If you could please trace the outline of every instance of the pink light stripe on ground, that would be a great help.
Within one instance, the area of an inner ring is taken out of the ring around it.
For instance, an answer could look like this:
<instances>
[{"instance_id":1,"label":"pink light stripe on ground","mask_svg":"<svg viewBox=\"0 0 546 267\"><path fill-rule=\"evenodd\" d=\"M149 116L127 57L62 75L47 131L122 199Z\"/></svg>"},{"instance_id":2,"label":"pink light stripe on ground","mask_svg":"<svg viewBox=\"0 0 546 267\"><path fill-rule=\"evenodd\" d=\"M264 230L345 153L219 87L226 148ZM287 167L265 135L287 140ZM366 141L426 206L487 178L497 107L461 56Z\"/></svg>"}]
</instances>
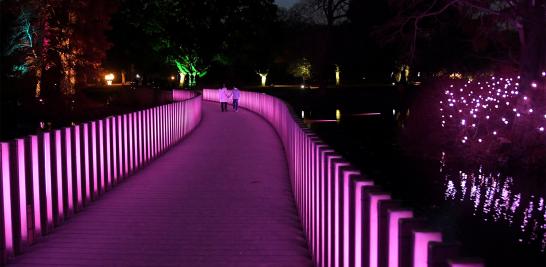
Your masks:
<instances>
[{"instance_id":1,"label":"pink light stripe on ground","mask_svg":"<svg viewBox=\"0 0 546 267\"><path fill-rule=\"evenodd\" d=\"M20 224L20 228L21 238L24 243L28 240L27 217L27 200L26 191L27 193L26 184L26 169L25 162L26 158L25 151L25 139L19 139L16 141L17 147L18 185L19 189L19 204Z\"/></svg>"},{"instance_id":2,"label":"pink light stripe on ground","mask_svg":"<svg viewBox=\"0 0 546 267\"><path fill-rule=\"evenodd\" d=\"M449 262L449 267L483 267L486 265L482 263L465 263L451 262L450 264Z\"/></svg>"},{"instance_id":3,"label":"pink light stripe on ground","mask_svg":"<svg viewBox=\"0 0 546 267\"><path fill-rule=\"evenodd\" d=\"M2 185L3 199L4 235L4 245L6 250L10 255L14 252L12 220L11 199L11 191L10 170L9 143L1 143L0 148L2 168Z\"/></svg>"}]
</instances>

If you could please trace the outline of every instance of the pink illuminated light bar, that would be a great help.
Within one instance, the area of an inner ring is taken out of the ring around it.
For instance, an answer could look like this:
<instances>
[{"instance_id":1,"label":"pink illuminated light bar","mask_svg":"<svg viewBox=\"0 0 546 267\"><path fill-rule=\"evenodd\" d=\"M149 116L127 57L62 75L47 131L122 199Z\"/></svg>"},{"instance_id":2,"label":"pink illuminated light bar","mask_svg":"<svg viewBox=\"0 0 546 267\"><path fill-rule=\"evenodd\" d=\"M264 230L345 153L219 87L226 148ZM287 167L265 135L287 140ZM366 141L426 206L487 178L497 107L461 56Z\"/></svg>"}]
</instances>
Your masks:
<instances>
[{"instance_id":1,"label":"pink illuminated light bar","mask_svg":"<svg viewBox=\"0 0 546 267\"><path fill-rule=\"evenodd\" d=\"M98 162L97 139L97 124L94 120L92 123L91 121L91 132L92 160L93 182L93 196L97 197L98 191L98 167L97 160Z\"/></svg>"},{"instance_id":2,"label":"pink illuminated light bar","mask_svg":"<svg viewBox=\"0 0 546 267\"><path fill-rule=\"evenodd\" d=\"M85 196L86 202L90 202L91 198L90 181L91 180L90 175L90 159L89 138L89 123L88 125L87 123L83 125L83 129L84 133L83 132L84 152L84 156L85 178Z\"/></svg>"},{"instance_id":3,"label":"pink illuminated light bar","mask_svg":"<svg viewBox=\"0 0 546 267\"><path fill-rule=\"evenodd\" d=\"M99 120L98 122L99 134L99 154L100 180L100 184L99 191L104 193L105 189L105 178L106 174L105 161L105 140L104 136L105 120ZM99 186L95 186L96 189Z\"/></svg>"},{"instance_id":4,"label":"pink illuminated light bar","mask_svg":"<svg viewBox=\"0 0 546 267\"><path fill-rule=\"evenodd\" d=\"M3 211L4 225L4 245L6 250L8 254L12 254L14 251L13 236L13 232L11 202L11 191L10 170L9 143L0 143L0 149L2 174Z\"/></svg>"},{"instance_id":5,"label":"pink illuminated light bar","mask_svg":"<svg viewBox=\"0 0 546 267\"><path fill-rule=\"evenodd\" d=\"M425 232L415 231L413 234L414 238L414 242L413 247L414 247L413 254L413 261L414 267L428 267L428 247L430 242L442 242L442 234L438 232Z\"/></svg>"},{"instance_id":6,"label":"pink illuminated light bar","mask_svg":"<svg viewBox=\"0 0 546 267\"><path fill-rule=\"evenodd\" d=\"M413 212L408 210L389 210L389 229L388 236L389 240L388 255L389 255L388 264L389 267L399 267L399 242L400 236L399 227L399 223L401 219L406 219L413 218Z\"/></svg>"},{"instance_id":7,"label":"pink illuminated light bar","mask_svg":"<svg viewBox=\"0 0 546 267\"><path fill-rule=\"evenodd\" d=\"M362 205L363 191L366 187L369 187L374 185L373 181L364 180L360 181L355 181L355 245L355 266L362 266L362 253L364 240L362 240L363 234L363 215L362 213L363 209Z\"/></svg>"},{"instance_id":8,"label":"pink illuminated light bar","mask_svg":"<svg viewBox=\"0 0 546 267\"><path fill-rule=\"evenodd\" d=\"M35 235L41 235L41 215L40 198L39 175L39 145L38 136L30 136L31 146L31 152L32 174L33 205L34 217L34 229Z\"/></svg>"},{"instance_id":9,"label":"pink illuminated light bar","mask_svg":"<svg viewBox=\"0 0 546 267\"><path fill-rule=\"evenodd\" d=\"M19 196L19 204L20 224L20 228L21 238L25 243L28 239L27 218L27 203L26 190L26 171L25 162L26 158L25 151L25 139L19 139L16 141L17 149L17 160Z\"/></svg>"},{"instance_id":10,"label":"pink illuminated light bar","mask_svg":"<svg viewBox=\"0 0 546 267\"><path fill-rule=\"evenodd\" d=\"M80 127L81 126L78 125L74 126L74 138L75 148L74 152L76 164L75 163L76 169L76 186L77 204L80 209L83 205L82 190L82 174L81 151L81 132Z\"/></svg>"},{"instance_id":11,"label":"pink illuminated light bar","mask_svg":"<svg viewBox=\"0 0 546 267\"><path fill-rule=\"evenodd\" d=\"M73 192L73 174L72 163L73 157L71 145L72 145L71 134L71 129L69 128L64 128L65 132L66 162L66 171L67 191L67 195L68 213L72 213L74 210L74 205L73 201L74 197Z\"/></svg>"},{"instance_id":12,"label":"pink illuminated light bar","mask_svg":"<svg viewBox=\"0 0 546 267\"><path fill-rule=\"evenodd\" d=\"M54 132L55 136L55 160L57 188L57 209L59 220L62 220L64 214L63 191L63 179L62 175L63 171L62 158L62 149L61 130L57 130Z\"/></svg>"},{"instance_id":13,"label":"pink illuminated light bar","mask_svg":"<svg viewBox=\"0 0 546 267\"><path fill-rule=\"evenodd\" d=\"M382 201L391 199L390 195L384 194L371 194L370 197L370 236L370 267L378 267L379 242L378 238L379 232L379 202Z\"/></svg>"}]
</instances>

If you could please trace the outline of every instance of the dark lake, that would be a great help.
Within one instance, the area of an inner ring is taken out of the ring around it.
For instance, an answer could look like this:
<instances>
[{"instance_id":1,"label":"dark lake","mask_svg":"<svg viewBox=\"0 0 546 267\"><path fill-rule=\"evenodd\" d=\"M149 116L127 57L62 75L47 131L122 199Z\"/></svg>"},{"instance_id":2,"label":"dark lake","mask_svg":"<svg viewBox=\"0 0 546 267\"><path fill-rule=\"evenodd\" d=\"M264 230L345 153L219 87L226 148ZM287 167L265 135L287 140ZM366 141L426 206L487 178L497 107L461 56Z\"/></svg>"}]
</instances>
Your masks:
<instances>
[{"instance_id":1,"label":"dark lake","mask_svg":"<svg viewBox=\"0 0 546 267\"><path fill-rule=\"evenodd\" d=\"M439 119L431 95L435 95L434 86L423 86L404 88L387 85L372 85L360 88L344 88L321 90L317 89L281 88L255 89L284 99L291 105L298 116L303 116L306 124L326 142L381 186L392 193L393 197L401 200L419 215L428 217L432 226L442 230L447 241L460 242L465 256L485 258L487 266L546 266L546 184L544 176L493 164L477 164L445 145L450 143L442 138Z\"/></svg>"}]
</instances>

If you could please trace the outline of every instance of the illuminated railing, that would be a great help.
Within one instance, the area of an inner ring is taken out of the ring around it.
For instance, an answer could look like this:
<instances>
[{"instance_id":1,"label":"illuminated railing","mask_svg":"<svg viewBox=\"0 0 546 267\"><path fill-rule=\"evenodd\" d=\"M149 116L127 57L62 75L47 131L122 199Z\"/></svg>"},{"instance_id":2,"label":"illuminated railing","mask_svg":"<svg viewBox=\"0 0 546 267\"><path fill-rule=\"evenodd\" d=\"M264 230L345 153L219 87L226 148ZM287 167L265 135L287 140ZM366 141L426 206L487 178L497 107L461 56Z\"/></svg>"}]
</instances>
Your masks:
<instances>
[{"instance_id":1,"label":"illuminated railing","mask_svg":"<svg viewBox=\"0 0 546 267\"><path fill-rule=\"evenodd\" d=\"M114 116L61 129L30 136L7 142L0 143L0 198L2 202L0 206L0 221L2 225L0 232L0 266L9 258L22 251L42 236L49 233L76 212L78 212L183 138L197 126L201 119L202 96L193 92L181 91L173 91L173 103L131 113Z\"/></svg>"},{"instance_id":2,"label":"illuminated railing","mask_svg":"<svg viewBox=\"0 0 546 267\"><path fill-rule=\"evenodd\" d=\"M402 208L399 202L391 199L391 195L382 190L326 145L296 117L285 103L277 98L265 94L250 92L241 92L239 105L262 116L275 128L283 143L288 162L293 193L310 250L316 266L378 266L401 267L442 266L473 267L484 266L480 261L470 260L463 261L455 259L459 250L457 245L442 243L442 236L440 232L427 230L426 224L422 219L416 218L411 210ZM204 100L218 101L217 90L207 89L202 91Z\"/></svg>"}]
</instances>

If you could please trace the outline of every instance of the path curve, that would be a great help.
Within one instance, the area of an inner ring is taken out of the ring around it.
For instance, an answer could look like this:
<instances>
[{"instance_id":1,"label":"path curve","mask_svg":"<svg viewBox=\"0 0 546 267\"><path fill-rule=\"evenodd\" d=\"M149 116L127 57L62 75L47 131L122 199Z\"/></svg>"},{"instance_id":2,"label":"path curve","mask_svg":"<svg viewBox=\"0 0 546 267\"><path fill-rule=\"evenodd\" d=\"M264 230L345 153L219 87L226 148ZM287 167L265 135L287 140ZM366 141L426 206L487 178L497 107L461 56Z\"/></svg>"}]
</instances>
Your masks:
<instances>
[{"instance_id":1,"label":"path curve","mask_svg":"<svg viewBox=\"0 0 546 267\"><path fill-rule=\"evenodd\" d=\"M286 160L281 143L273 128L259 116L243 109L238 112L221 113L218 103L203 102L203 120L190 136L109 193L72 218L11 263L12 266L278 266L311 266L312 264L293 199Z\"/></svg>"}]
</instances>

